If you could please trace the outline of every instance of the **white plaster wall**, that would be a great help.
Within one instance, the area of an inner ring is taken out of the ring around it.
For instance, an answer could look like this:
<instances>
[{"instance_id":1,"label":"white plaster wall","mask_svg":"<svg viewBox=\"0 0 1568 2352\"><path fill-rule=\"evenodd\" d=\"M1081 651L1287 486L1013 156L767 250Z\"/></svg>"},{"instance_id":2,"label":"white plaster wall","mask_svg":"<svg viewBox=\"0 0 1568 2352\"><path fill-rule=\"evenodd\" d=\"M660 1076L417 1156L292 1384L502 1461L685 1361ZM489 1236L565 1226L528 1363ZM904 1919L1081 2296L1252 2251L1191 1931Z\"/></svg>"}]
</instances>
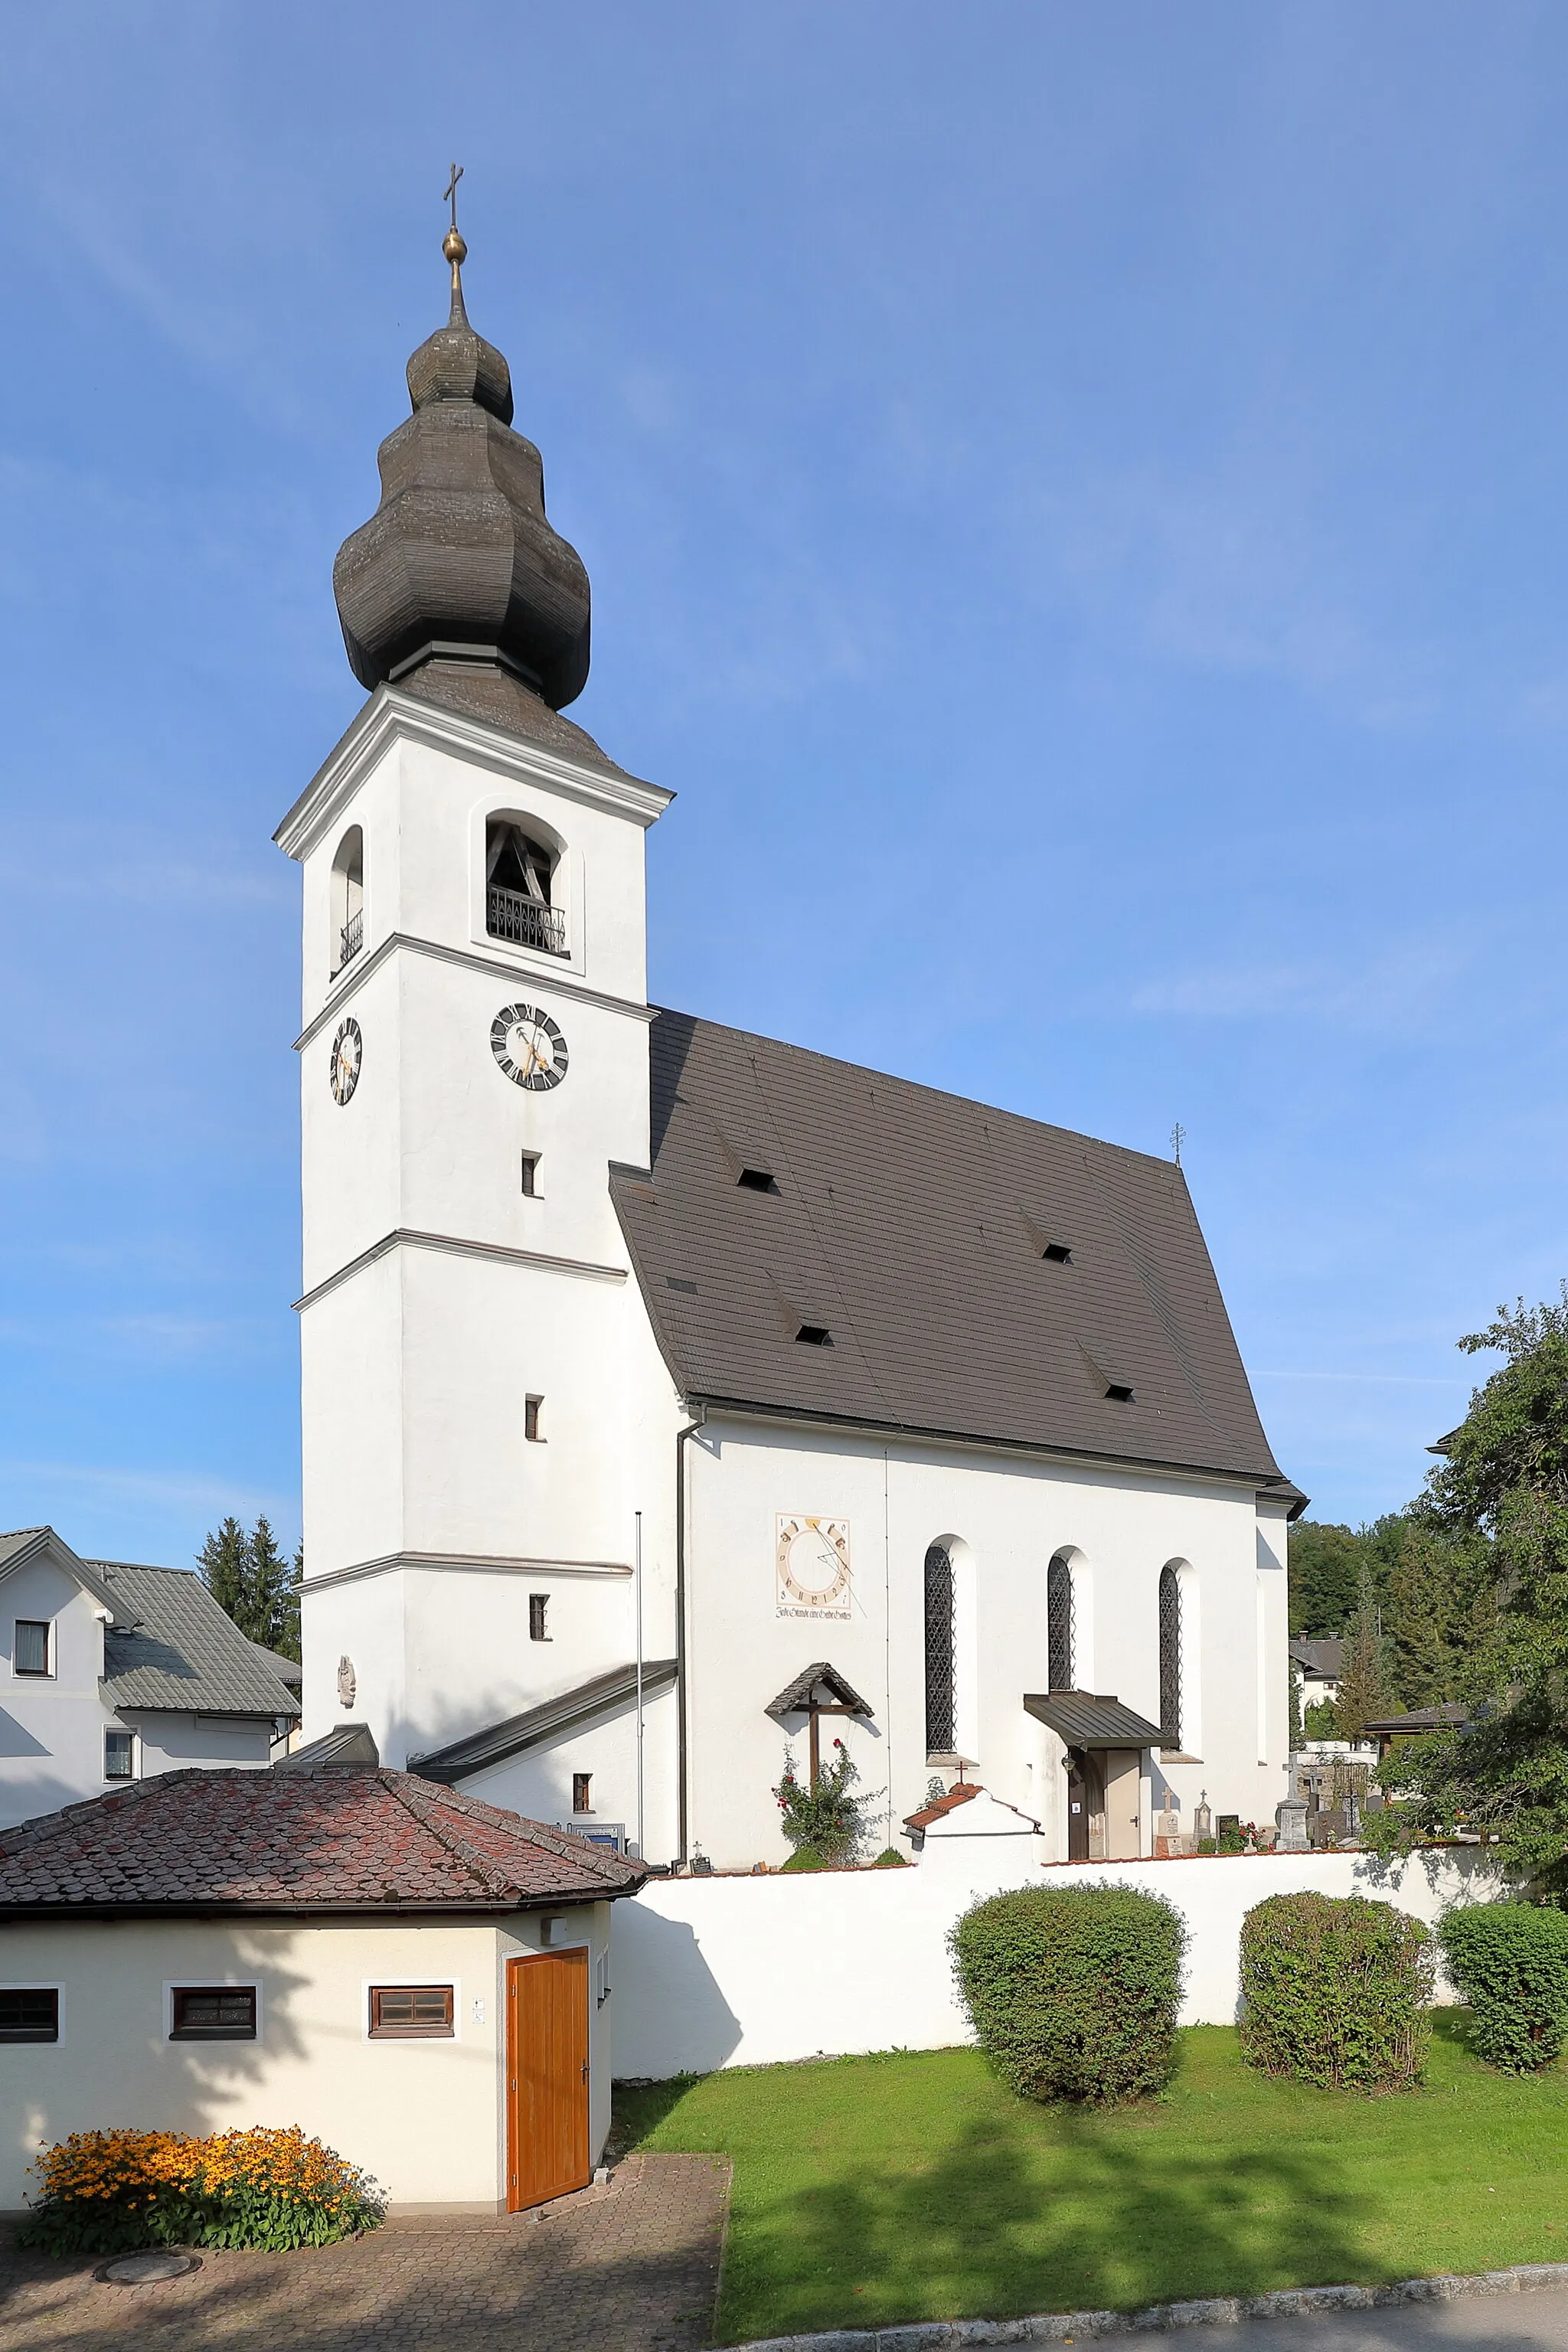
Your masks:
<instances>
[{"instance_id":1,"label":"white plaster wall","mask_svg":"<svg viewBox=\"0 0 1568 2352\"><path fill-rule=\"evenodd\" d=\"M616 1914L613 1960L617 1986L616 2074L640 2079L872 2050L944 2047L973 2039L954 1996L946 1934L977 1897L1026 1883L1129 1885L1164 1897L1182 1912L1191 1934L1182 2023L1230 2023L1237 2015L1239 1926L1246 1911L1270 1895L1311 1888L1332 1896L1358 1893L1390 1901L1429 1923L1451 1901L1495 1893L1470 1849L1418 1856L1385 1873L1370 1858L1349 1853L1056 1865L1044 1874L1025 1850L1033 1841L953 1836L933 1868L939 1842L929 1838L923 1861L912 1868L780 1876L658 1879Z\"/></svg>"},{"instance_id":2,"label":"white plaster wall","mask_svg":"<svg viewBox=\"0 0 1568 2352\"><path fill-rule=\"evenodd\" d=\"M430 1922L247 1927L199 1921L9 1923L0 1942L0 1984L58 1985L62 2030L58 2042L0 2047L0 2210L20 2209L33 2189L26 2168L38 2147L75 2131L121 2126L202 2133L256 2126L300 2126L374 2174L396 2204L466 2205L490 2211L504 2202L503 2004L505 1955L539 1948L539 1919L528 1915L506 1925ZM174 2043L167 2039L166 1986L226 1980L260 1984L259 2033L255 2042ZM594 2005L594 1962L607 1945L608 1905L562 1914L551 1947L589 1946L591 2148L596 2162L609 2122L613 2001ZM367 1986L397 1980L455 1983L457 2032L452 2040L369 2041Z\"/></svg>"},{"instance_id":3,"label":"white plaster wall","mask_svg":"<svg viewBox=\"0 0 1568 2352\"><path fill-rule=\"evenodd\" d=\"M174 1710L113 1710L100 1692L105 1635L100 1608L65 1570L46 1558L31 1560L0 1580L0 1828L36 1817L104 1792L104 1733L114 1727L137 1733L136 1777L194 1765L267 1765L270 1754L271 1721L205 1716ZM53 1673L46 1677L14 1673L15 1625L17 1620L51 1622Z\"/></svg>"},{"instance_id":4,"label":"white plaster wall","mask_svg":"<svg viewBox=\"0 0 1568 2352\"><path fill-rule=\"evenodd\" d=\"M462 1792L545 1822L588 1832L597 1823L621 1822L629 1844L637 1843L636 1706L627 1706L546 1748L533 1749L461 1782ZM649 1858L663 1859L674 1853L677 1836L675 1772L676 1738L674 1691L669 1688L644 1703L644 1844ZM573 1774L579 1771L591 1773L592 1813L584 1817L572 1813Z\"/></svg>"},{"instance_id":5,"label":"white plaster wall","mask_svg":"<svg viewBox=\"0 0 1568 2352\"><path fill-rule=\"evenodd\" d=\"M1067 1853L1061 1744L1022 1708L1023 1695L1047 1688L1046 1580L1051 1555L1067 1547L1078 1554L1081 1653L1093 1654L1093 1687L1158 1720L1158 1582L1168 1559L1186 1561L1199 1598L1187 1611L1186 1676L1201 1711L1203 1748L1162 1764L1145 1806L1169 1784L1188 1813L1205 1790L1214 1809L1268 1822L1287 1785L1284 1703L1259 1722L1259 1694L1287 1680L1284 1570L1264 1566L1252 1492L1115 1470L1089 1470L935 1446L888 1446L847 1435L775 1430L715 1418L693 1444L688 1559L693 1834L696 1846L723 1869L786 1856L770 1790L783 1764L784 1737L763 1708L809 1663L828 1659L875 1711L871 1723L824 1720L824 1737L843 1736L868 1789L885 1788L878 1844L925 1798L923 1557L935 1538L960 1537L966 1551L961 1646L973 1655L973 1778L1042 1821L1053 1858ZM849 1520L853 1594L849 1619L781 1618L775 1602L774 1530L781 1511ZM804 1732L793 1739L797 1764L805 1756Z\"/></svg>"}]
</instances>

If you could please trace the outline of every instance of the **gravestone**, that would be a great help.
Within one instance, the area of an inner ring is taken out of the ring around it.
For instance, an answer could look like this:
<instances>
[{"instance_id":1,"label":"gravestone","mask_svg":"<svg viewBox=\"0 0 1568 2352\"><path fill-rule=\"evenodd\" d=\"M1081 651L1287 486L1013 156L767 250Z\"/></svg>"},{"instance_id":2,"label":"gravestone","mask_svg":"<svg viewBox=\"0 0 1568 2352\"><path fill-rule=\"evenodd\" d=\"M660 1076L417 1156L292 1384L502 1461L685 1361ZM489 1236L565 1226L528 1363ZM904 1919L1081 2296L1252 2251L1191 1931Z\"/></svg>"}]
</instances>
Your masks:
<instances>
[{"instance_id":1,"label":"gravestone","mask_svg":"<svg viewBox=\"0 0 1568 2352\"><path fill-rule=\"evenodd\" d=\"M1277 1850L1283 1852L1305 1852L1309 1850L1308 1822L1308 1806L1304 1800L1293 1797L1283 1800L1276 1808Z\"/></svg>"}]
</instances>

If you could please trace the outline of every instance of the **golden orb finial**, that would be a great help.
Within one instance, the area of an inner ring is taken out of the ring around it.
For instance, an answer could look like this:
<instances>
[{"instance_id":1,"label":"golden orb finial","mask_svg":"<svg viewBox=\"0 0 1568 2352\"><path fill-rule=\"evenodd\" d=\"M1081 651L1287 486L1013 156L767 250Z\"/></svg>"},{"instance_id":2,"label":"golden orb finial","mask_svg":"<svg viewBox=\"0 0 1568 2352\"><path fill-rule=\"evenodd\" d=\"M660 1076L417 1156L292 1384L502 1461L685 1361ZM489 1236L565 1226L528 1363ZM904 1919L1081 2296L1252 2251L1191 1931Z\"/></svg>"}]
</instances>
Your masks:
<instances>
[{"instance_id":1,"label":"golden orb finial","mask_svg":"<svg viewBox=\"0 0 1568 2352\"><path fill-rule=\"evenodd\" d=\"M444 200L449 201L451 208L450 227L442 243L443 255L450 262L452 272L452 292L454 304L461 304L460 268L468 255L468 247L458 228L456 212L458 184L464 174L462 166L455 163L451 164L448 186L444 193Z\"/></svg>"}]
</instances>

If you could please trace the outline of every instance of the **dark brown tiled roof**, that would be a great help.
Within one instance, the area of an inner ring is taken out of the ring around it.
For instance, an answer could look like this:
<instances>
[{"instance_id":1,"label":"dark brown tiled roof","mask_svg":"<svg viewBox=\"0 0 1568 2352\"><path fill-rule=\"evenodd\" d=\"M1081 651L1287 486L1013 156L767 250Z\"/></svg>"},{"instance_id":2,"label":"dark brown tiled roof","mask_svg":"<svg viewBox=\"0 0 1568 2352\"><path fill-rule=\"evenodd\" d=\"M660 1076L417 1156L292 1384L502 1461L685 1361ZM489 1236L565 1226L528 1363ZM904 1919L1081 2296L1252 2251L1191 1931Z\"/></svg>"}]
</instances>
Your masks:
<instances>
[{"instance_id":1,"label":"dark brown tiled roof","mask_svg":"<svg viewBox=\"0 0 1568 2352\"><path fill-rule=\"evenodd\" d=\"M1291 1497L1263 1431L1181 1169L1171 1163L749 1034L665 1012L653 1023L653 1171L614 1170L612 1191L661 1347L682 1392L691 1400L1238 1475ZM829 1345L800 1340L803 1328L829 1334Z\"/></svg>"},{"instance_id":2,"label":"dark brown tiled roof","mask_svg":"<svg viewBox=\"0 0 1568 2352\"><path fill-rule=\"evenodd\" d=\"M0 1832L0 1919L34 1910L238 1909L279 1912L491 1912L636 1894L647 1875L643 1864L522 1817L391 1769L334 1767L313 1772L195 1769L163 1775Z\"/></svg>"}]
</instances>

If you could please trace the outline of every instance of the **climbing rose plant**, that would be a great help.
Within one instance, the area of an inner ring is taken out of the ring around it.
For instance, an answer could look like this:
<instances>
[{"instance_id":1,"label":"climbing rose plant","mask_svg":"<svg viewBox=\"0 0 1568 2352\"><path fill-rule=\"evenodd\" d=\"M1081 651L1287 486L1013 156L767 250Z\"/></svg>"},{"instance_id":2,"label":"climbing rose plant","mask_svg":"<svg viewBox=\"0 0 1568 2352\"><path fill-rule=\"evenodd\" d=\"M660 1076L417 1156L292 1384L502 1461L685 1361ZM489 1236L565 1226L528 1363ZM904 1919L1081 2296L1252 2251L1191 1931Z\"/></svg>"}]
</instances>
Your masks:
<instances>
[{"instance_id":1,"label":"climbing rose plant","mask_svg":"<svg viewBox=\"0 0 1568 2352\"><path fill-rule=\"evenodd\" d=\"M782 1780L773 1790L782 1816L781 1826L797 1859L825 1865L854 1861L867 1836L866 1811L880 1792L854 1793L859 1773L842 1740L834 1739L832 1759L819 1771L815 1788L796 1778L792 1752L786 1748Z\"/></svg>"}]
</instances>

